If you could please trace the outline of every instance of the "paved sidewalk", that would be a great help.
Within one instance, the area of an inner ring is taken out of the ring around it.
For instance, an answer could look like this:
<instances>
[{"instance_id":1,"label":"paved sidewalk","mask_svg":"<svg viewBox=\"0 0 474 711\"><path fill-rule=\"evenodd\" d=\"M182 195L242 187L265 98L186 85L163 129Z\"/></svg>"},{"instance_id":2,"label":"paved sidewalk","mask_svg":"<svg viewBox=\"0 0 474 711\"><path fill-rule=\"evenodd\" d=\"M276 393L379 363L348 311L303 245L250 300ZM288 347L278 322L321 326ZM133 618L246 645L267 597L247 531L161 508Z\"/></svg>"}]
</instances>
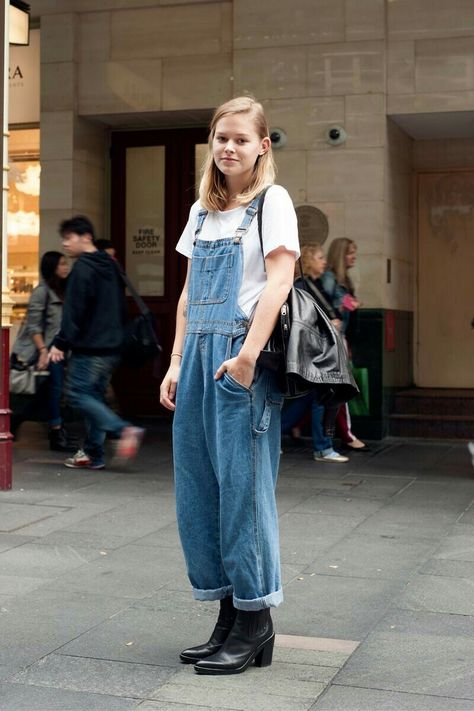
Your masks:
<instances>
[{"instance_id":1,"label":"paved sidewalk","mask_svg":"<svg viewBox=\"0 0 474 711\"><path fill-rule=\"evenodd\" d=\"M0 493L0 711L188 711L219 710L248 711L474 711L474 473L465 444L391 440L375 445L370 453L352 455L348 465L313 463L309 449L288 449L282 458L278 490L285 603L273 614L279 638L272 667L221 678L196 676L190 667L180 665L177 656L180 648L205 640L217 614L215 603L195 603L191 597L176 532L169 434L164 426L153 425L133 470L83 472L62 468L60 456L48 452L39 425L27 424L15 449L14 490Z\"/></svg>"}]
</instances>

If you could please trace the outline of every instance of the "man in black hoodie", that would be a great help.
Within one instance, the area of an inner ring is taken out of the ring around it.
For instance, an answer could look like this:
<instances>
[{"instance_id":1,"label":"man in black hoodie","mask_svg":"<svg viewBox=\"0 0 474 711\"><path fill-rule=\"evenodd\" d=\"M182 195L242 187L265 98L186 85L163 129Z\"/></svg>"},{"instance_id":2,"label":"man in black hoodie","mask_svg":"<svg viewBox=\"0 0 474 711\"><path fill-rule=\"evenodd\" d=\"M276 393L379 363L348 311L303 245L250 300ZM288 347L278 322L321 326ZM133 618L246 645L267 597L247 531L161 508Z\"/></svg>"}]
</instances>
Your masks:
<instances>
[{"instance_id":1,"label":"man in black hoodie","mask_svg":"<svg viewBox=\"0 0 474 711\"><path fill-rule=\"evenodd\" d=\"M132 426L121 418L105 404L104 396L114 370L119 363L124 334L125 310L125 297L123 283L113 259L106 253L97 249L93 224L86 217L77 216L62 222L59 228L65 253L69 256L77 259L69 277L60 331L54 339L49 358L54 362L63 360L67 351L71 352L68 368L67 397L70 404L83 412L86 424L87 435L82 449L64 462L67 467L74 468L103 469L105 465L104 458L104 444L106 433L111 432L120 438L117 447L117 458L123 461L135 456L144 433L143 429Z\"/></svg>"}]
</instances>

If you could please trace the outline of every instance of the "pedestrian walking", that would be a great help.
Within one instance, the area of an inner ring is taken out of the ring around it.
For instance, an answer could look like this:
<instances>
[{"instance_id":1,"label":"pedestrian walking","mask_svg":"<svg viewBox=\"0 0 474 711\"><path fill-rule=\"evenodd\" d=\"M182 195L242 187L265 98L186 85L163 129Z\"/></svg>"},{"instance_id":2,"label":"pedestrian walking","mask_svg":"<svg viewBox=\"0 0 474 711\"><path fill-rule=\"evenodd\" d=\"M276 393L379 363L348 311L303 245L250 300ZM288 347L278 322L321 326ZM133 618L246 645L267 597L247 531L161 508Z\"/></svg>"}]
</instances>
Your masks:
<instances>
[{"instance_id":1,"label":"pedestrian walking","mask_svg":"<svg viewBox=\"0 0 474 711\"><path fill-rule=\"evenodd\" d=\"M333 240L328 251L327 268L321 278L321 282L325 292L329 297L333 306L341 313L342 317L341 331L346 349L350 357L350 344L347 340L349 325L355 311L359 308L360 304L355 295L355 290L348 271L355 265L357 254L357 246L355 242L347 238L338 238ZM351 420L348 406L345 402L339 409L336 420L336 431L339 435L344 446L353 450L367 450L368 446L351 432Z\"/></svg>"},{"instance_id":2,"label":"pedestrian walking","mask_svg":"<svg viewBox=\"0 0 474 711\"><path fill-rule=\"evenodd\" d=\"M107 406L104 399L108 384L115 368L119 365L124 336L125 312L125 295L121 277L113 259L105 252L97 249L94 228L88 217L77 216L62 222L59 229L65 253L77 259L69 278L68 290L59 333L55 338L49 356L51 362L56 363L63 361L67 352L72 352L68 363L67 394L68 402L83 413L86 426L86 436L83 446L73 457L66 459L65 466L72 468L101 469L105 468L104 443L106 433L110 432L118 437L117 450L117 459L124 462L135 456L144 433L143 429L132 426Z\"/></svg>"},{"instance_id":3,"label":"pedestrian walking","mask_svg":"<svg viewBox=\"0 0 474 711\"><path fill-rule=\"evenodd\" d=\"M307 412L311 409L311 428L314 460L329 463L344 463L349 461L347 457L334 450L332 439L325 434L323 424L324 406L319 404L316 390L305 396L290 400L286 403L282 413L282 433L287 434L300 421L305 417ZM331 321L335 328L340 329L341 323L340 315L331 305L327 296L324 292L321 282L321 277L325 271L327 262L322 248L319 243L305 244L301 249L301 262L303 274L303 280L297 268L295 286L309 291L318 304Z\"/></svg>"},{"instance_id":4,"label":"pedestrian walking","mask_svg":"<svg viewBox=\"0 0 474 711\"><path fill-rule=\"evenodd\" d=\"M249 97L238 97L218 107L211 122L208 153L201 180L199 201L192 206L187 224L176 249L188 259L188 275L178 304L176 332L170 366L161 386L161 404L175 412L173 426L174 457L178 526L190 580L196 600L220 600L218 621L208 643L182 651L180 658L185 663L194 663L198 674L229 674L243 672L254 659L257 667L271 664L274 638L270 609L283 601L280 571L278 529L275 490L279 462L281 393L273 373L255 364L273 329L277 315L292 285L295 259L299 256L296 216L291 199L284 187L273 185L275 172L268 127L261 104ZM256 215L259 195L270 185L263 208L263 259L260 245Z\"/></svg>"},{"instance_id":5,"label":"pedestrian walking","mask_svg":"<svg viewBox=\"0 0 474 711\"><path fill-rule=\"evenodd\" d=\"M48 251L41 257L40 268L41 281L31 294L25 320L21 327L12 349L12 366L33 364L38 371L49 371L49 376L44 383L48 387L41 387L36 395L28 396L28 404L20 410L14 409L11 419L12 434L16 436L20 425L40 408L40 399L47 396L49 428L48 435L50 449L54 451L71 452L73 448L64 429L61 409L64 375L64 362L48 362L48 349L60 328L69 270L68 261L62 253L57 251Z\"/></svg>"}]
</instances>

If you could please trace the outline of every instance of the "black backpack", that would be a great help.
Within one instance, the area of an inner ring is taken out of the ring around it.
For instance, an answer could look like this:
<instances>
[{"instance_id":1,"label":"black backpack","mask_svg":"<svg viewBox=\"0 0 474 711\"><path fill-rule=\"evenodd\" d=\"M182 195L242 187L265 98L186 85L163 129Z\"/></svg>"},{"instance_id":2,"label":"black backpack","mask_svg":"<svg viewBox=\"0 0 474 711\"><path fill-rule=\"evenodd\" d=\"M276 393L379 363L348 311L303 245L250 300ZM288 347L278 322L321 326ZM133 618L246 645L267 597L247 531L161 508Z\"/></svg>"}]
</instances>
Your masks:
<instances>
[{"instance_id":1,"label":"black backpack","mask_svg":"<svg viewBox=\"0 0 474 711\"><path fill-rule=\"evenodd\" d=\"M119 264L115 262L120 276L134 300L140 312L140 314L134 318L126 325L124 338L122 348L122 363L127 366L133 368L140 368L147 362L151 360L155 360L155 366L157 366L162 349L156 333L156 320L155 316L147 306L130 281L125 272ZM153 368L156 372L157 367Z\"/></svg>"}]
</instances>

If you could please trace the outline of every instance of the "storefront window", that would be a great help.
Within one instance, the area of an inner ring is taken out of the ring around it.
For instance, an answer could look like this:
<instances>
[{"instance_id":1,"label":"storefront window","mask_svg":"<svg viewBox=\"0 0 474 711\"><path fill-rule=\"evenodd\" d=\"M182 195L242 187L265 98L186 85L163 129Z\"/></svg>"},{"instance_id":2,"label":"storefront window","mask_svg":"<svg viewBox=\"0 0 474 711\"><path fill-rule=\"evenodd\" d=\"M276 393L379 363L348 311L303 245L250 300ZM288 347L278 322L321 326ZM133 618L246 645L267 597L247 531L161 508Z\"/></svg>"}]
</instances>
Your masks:
<instances>
[{"instance_id":1,"label":"storefront window","mask_svg":"<svg viewBox=\"0 0 474 711\"><path fill-rule=\"evenodd\" d=\"M39 143L39 129L11 130L9 145L9 166L8 219L7 223L8 237L8 274L11 297L15 303L15 314L18 318L24 310L32 290L38 283L39 239L39 204L40 182Z\"/></svg>"}]
</instances>

